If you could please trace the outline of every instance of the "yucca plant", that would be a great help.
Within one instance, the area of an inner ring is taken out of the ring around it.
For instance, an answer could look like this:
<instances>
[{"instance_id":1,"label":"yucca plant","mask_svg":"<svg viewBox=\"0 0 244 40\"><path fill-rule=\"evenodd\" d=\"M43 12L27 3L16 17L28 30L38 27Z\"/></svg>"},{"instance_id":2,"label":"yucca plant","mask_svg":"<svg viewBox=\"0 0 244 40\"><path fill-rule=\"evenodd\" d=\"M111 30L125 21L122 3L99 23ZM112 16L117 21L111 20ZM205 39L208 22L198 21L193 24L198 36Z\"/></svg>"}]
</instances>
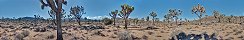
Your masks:
<instances>
[{"instance_id":1,"label":"yucca plant","mask_svg":"<svg viewBox=\"0 0 244 40\"><path fill-rule=\"evenodd\" d=\"M146 18L146 21L150 21L148 20L150 19L148 15Z\"/></svg>"},{"instance_id":2,"label":"yucca plant","mask_svg":"<svg viewBox=\"0 0 244 40\"><path fill-rule=\"evenodd\" d=\"M152 19L153 23L154 26L155 24L154 25L155 17L158 15L154 12L151 12L149 15L153 17Z\"/></svg>"},{"instance_id":3,"label":"yucca plant","mask_svg":"<svg viewBox=\"0 0 244 40\"><path fill-rule=\"evenodd\" d=\"M201 24L201 22L202 14L203 16L205 12L206 14L205 9L205 8L199 4L197 6L193 6L192 10L192 14L196 14L198 17L200 21ZM198 14L198 12L199 12L199 13Z\"/></svg>"},{"instance_id":4,"label":"yucca plant","mask_svg":"<svg viewBox=\"0 0 244 40\"><path fill-rule=\"evenodd\" d=\"M113 24L115 28L116 23L115 25L116 21L115 23L116 20L115 20L118 13L118 10L114 10L116 11L113 11L110 13L109 14L113 19L114 24Z\"/></svg>"},{"instance_id":5,"label":"yucca plant","mask_svg":"<svg viewBox=\"0 0 244 40\"><path fill-rule=\"evenodd\" d=\"M222 18L222 14L218 11L214 10L213 12L213 16L218 19L218 22L220 22L220 18Z\"/></svg>"},{"instance_id":6,"label":"yucca plant","mask_svg":"<svg viewBox=\"0 0 244 40\"><path fill-rule=\"evenodd\" d=\"M70 14L73 15L76 19L76 20L81 27L81 23L80 22L82 21L80 21L83 14L87 14L84 12L84 8L82 6L78 7L80 6L74 6L76 7L71 7L70 10Z\"/></svg>"},{"instance_id":7,"label":"yucca plant","mask_svg":"<svg viewBox=\"0 0 244 40\"><path fill-rule=\"evenodd\" d=\"M121 4L122 11L121 9L120 14L117 14L124 19L125 24L125 28L123 29L127 29L127 23L128 25L127 21L128 17L130 14L134 9L134 7L126 4L122 5Z\"/></svg>"},{"instance_id":8,"label":"yucca plant","mask_svg":"<svg viewBox=\"0 0 244 40\"><path fill-rule=\"evenodd\" d=\"M176 26L177 24L178 16L181 15L182 11L178 9L179 10L174 9L170 9L169 11L170 17L171 15L174 19L175 17Z\"/></svg>"},{"instance_id":9,"label":"yucca plant","mask_svg":"<svg viewBox=\"0 0 244 40\"><path fill-rule=\"evenodd\" d=\"M165 19L163 20L167 21L168 24L170 21L170 19L174 18L170 16L172 15L168 14L167 14L165 15L164 16Z\"/></svg>"},{"instance_id":10,"label":"yucca plant","mask_svg":"<svg viewBox=\"0 0 244 40\"><path fill-rule=\"evenodd\" d=\"M62 35L61 22L61 17L62 7L63 3L65 6L67 3L67 1L63 0L46 0L46 2L45 4L43 0L40 0L40 1L42 5L41 4L41 9L44 9L44 7L50 7L52 11L53 10L56 14L57 16L56 17L57 21L56 19L57 23L57 40L63 40Z\"/></svg>"}]
</instances>

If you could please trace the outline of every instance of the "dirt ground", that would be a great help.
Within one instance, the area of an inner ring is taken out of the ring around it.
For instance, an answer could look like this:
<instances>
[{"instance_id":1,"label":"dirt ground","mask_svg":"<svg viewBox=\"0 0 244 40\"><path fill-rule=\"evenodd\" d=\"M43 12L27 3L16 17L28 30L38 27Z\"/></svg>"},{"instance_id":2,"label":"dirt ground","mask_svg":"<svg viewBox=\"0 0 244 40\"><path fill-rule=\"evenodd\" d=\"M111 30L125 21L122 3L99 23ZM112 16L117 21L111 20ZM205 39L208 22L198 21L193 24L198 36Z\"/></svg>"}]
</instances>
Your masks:
<instances>
[{"instance_id":1,"label":"dirt ground","mask_svg":"<svg viewBox=\"0 0 244 40\"><path fill-rule=\"evenodd\" d=\"M128 29L123 29L124 26L122 25L116 25L120 27L120 28L115 27L112 25L101 25L101 26L105 28L105 29L86 30L80 30L78 25L77 23L71 24L73 23L63 23L62 29L63 31L63 39L68 40L119 40L120 38L124 38L129 37L133 39L140 40L168 40L175 35L176 35L180 32L184 32L187 34L200 34L205 32L206 33L209 35L213 34L211 33L216 33L217 35L217 39L234 40L244 40L243 35L244 37L244 26L243 24L225 23L215 23L199 25L187 24L177 26L175 25L163 25L159 23L157 23L154 27L159 29L146 29L146 28L151 25L130 25L129 24ZM39 23L36 25L32 25L35 23L27 22L0 22L0 35L1 40L14 40L18 39L31 40L56 40L56 33L57 33L55 28L49 28L50 24L51 23ZM43 28L43 30L35 31L40 28ZM97 23L96 25L99 25L101 24ZM91 25L95 25L96 24L89 24ZM87 24L82 24L85 25ZM53 27L55 27L54 25ZM203 38L202 40L204 40Z\"/></svg>"}]
</instances>

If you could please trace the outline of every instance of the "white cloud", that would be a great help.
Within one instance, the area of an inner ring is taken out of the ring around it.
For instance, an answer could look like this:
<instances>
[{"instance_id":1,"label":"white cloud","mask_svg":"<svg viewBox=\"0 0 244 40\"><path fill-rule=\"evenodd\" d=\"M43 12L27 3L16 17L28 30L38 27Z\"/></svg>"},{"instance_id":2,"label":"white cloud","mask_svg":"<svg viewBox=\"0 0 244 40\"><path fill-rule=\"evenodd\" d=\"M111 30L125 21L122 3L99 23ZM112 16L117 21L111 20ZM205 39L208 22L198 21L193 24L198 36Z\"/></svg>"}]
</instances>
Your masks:
<instances>
[{"instance_id":1,"label":"white cloud","mask_svg":"<svg viewBox=\"0 0 244 40\"><path fill-rule=\"evenodd\" d=\"M106 18L112 18L109 16L103 15L105 16L85 16L89 19L100 19L108 17Z\"/></svg>"}]
</instances>

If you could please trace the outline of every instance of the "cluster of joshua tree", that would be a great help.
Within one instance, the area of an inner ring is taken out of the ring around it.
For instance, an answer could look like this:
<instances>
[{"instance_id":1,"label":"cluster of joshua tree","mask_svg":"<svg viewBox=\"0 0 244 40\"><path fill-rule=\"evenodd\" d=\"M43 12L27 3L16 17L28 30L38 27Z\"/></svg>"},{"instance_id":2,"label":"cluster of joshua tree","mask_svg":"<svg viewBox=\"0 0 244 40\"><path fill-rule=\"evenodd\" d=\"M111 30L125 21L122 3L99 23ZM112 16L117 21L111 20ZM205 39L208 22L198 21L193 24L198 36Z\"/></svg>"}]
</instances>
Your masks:
<instances>
[{"instance_id":1,"label":"cluster of joshua tree","mask_svg":"<svg viewBox=\"0 0 244 40\"><path fill-rule=\"evenodd\" d=\"M57 25L57 40L61 40L63 39L62 36L61 23L61 19L66 16L62 16L65 14L64 9L62 9L62 5L65 4L63 5L67 5L67 1L63 0L46 0L45 2L42 0L40 0L41 4L42 2L41 9L44 9L44 7L50 7L51 9L52 10L48 11L48 13L52 19L54 24ZM121 5L122 10L121 8L120 12L119 10L115 10L108 14L113 18L113 24L115 27L116 23L116 21L115 23L117 16L118 16L122 18L123 18L124 22L124 27L125 25L124 29L127 29L128 22L128 18L131 13L133 12L134 8L134 7L127 4L125 4ZM83 14L86 14L86 12L84 12L84 10L83 6L74 6L76 7L71 7L70 10L70 15L67 16L70 17L75 17L75 18L77 22L80 26L83 25L79 22L81 22L80 20ZM179 18L177 17L181 15L183 11L178 9L169 9L169 10L168 14L164 15L164 18L166 19L163 19L169 23L171 19L172 20L175 20L176 25L178 25L177 21ZM200 21L201 24L201 22L202 14L203 16L205 12L206 14L205 9L205 8L199 4L197 6L193 6L192 10L192 14L196 14L198 17ZM152 22L154 26L156 24L154 24L155 22L155 17L157 16L156 12L152 11L149 15L152 16ZM213 13L215 18L218 18L219 21L217 22L220 22L220 18L224 15L219 15L221 14L217 11L214 11ZM149 21L149 16L147 16L145 19L147 21ZM144 20L144 18L142 18L143 22ZM156 20L159 20L157 17ZM137 19L139 18L135 19L136 20L139 20ZM135 21L137 22L139 21Z\"/></svg>"}]
</instances>

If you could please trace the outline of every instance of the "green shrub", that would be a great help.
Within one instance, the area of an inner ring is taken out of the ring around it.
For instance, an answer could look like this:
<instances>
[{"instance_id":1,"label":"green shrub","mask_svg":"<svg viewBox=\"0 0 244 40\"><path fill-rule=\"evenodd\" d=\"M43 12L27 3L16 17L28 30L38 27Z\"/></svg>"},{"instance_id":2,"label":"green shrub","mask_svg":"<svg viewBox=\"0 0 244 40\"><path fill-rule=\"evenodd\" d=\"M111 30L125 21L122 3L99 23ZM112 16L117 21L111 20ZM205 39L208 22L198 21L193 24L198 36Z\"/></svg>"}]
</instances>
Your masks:
<instances>
[{"instance_id":1,"label":"green shrub","mask_svg":"<svg viewBox=\"0 0 244 40\"><path fill-rule=\"evenodd\" d=\"M111 19L107 18L103 18L102 20L105 25L109 25L112 24L113 21Z\"/></svg>"}]
</instances>

